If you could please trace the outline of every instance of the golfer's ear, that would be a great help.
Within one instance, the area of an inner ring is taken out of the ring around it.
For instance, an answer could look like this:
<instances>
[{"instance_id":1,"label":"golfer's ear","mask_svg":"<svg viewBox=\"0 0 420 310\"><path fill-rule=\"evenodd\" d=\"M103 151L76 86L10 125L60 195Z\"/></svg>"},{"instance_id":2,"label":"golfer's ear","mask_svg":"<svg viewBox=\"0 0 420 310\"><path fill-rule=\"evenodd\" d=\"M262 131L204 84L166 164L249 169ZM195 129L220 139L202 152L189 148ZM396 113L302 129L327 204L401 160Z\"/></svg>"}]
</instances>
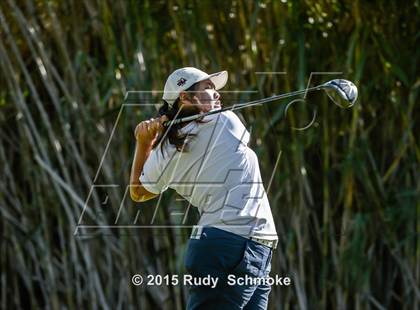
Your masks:
<instances>
[{"instance_id":1,"label":"golfer's ear","mask_svg":"<svg viewBox=\"0 0 420 310\"><path fill-rule=\"evenodd\" d=\"M188 96L186 92L185 91L181 91L179 94L179 99L180 103L186 99L187 97L188 99Z\"/></svg>"},{"instance_id":2,"label":"golfer's ear","mask_svg":"<svg viewBox=\"0 0 420 310\"><path fill-rule=\"evenodd\" d=\"M185 103L190 101L189 98L189 94L187 92L183 91L181 91L179 95L180 103Z\"/></svg>"}]
</instances>

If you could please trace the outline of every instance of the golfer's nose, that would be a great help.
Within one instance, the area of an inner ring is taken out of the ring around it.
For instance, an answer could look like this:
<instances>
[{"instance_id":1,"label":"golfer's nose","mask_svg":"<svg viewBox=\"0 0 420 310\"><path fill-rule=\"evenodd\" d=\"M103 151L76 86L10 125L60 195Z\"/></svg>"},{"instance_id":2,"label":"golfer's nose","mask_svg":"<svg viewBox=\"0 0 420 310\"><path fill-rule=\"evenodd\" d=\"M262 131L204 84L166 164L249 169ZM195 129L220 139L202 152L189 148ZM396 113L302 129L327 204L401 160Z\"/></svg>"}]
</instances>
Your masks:
<instances>
[{"instance_id":1,"label":"golfer's nose","mask_svg":"<svg viewBox=\"0 0 420 310\"><path fill-rule=\"evenodd\" d=\"M213 96L214 98L214 100L219 100L220 98L220 94L216 91L215 91Z\"/></svg>"}]
</instances>

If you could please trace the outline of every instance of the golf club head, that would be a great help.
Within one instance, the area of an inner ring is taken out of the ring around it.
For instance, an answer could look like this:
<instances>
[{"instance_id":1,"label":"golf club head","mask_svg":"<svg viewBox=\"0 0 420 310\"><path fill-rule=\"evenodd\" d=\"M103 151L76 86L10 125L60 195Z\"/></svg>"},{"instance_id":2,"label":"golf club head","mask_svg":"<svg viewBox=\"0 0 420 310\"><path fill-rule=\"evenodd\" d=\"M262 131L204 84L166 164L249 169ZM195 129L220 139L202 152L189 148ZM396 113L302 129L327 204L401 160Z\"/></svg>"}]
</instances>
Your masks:
<instances>
[{"instance_id":1,"label":"golf club head","mask_svg":"<svg viewBox=\"0 0 420 310\"><path fill-rule=\"evenodd\" d=\"M358 95L358 91L356 86L350 81L343 79L334 79L322 85L322 87L326 92L328 96L332 99L335 104L342 108L348 108L352 107L355 103L357 99Z\"/></svg>"}]
</instances>

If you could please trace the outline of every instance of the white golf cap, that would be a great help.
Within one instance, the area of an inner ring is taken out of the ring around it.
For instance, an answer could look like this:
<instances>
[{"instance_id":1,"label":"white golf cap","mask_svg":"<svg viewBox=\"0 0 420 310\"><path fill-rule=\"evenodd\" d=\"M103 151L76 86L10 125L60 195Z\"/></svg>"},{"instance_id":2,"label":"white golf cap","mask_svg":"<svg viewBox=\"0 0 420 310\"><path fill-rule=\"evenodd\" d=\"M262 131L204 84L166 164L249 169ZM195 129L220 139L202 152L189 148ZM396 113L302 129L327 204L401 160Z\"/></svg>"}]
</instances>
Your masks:
<instances>
[{"instance_id":1,"label":"white golf cap","mask_svg":"<svg viewBox=\"0 0 420 310\"><path fill-rule=\"evenodd\" d=\"M220 89L224 87L227 81L228 77L228 71L222 71L212 74L208 74L196 68L192 67L186 67L179 69L175 70L168 78L165 84L164 89L164 93L162 99L166 101L169 105L170 108L179 96L180 92L186 90L194 84L203 80L210 79L214 84L216 90Z\"/></svg>"}]
</instances>

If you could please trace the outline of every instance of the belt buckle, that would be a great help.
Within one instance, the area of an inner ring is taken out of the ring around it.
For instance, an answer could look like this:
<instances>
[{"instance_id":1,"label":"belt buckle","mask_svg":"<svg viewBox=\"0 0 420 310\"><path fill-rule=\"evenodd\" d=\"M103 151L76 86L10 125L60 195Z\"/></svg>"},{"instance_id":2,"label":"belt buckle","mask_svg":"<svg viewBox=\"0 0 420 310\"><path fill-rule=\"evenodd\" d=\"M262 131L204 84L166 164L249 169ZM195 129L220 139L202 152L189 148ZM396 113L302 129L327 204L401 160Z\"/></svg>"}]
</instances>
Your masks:
<instances>
[{"instance_id":1,"label":"belt buckle","mask_svg":"<svg viewBox=\"0 0 420 310\"><path fill-rule=\"evenodd\" d=\"M194 225L190 236L191 239L199 239L201 238L202 230L203 230L203 226Z\"/></svg>"}]
</instances>

